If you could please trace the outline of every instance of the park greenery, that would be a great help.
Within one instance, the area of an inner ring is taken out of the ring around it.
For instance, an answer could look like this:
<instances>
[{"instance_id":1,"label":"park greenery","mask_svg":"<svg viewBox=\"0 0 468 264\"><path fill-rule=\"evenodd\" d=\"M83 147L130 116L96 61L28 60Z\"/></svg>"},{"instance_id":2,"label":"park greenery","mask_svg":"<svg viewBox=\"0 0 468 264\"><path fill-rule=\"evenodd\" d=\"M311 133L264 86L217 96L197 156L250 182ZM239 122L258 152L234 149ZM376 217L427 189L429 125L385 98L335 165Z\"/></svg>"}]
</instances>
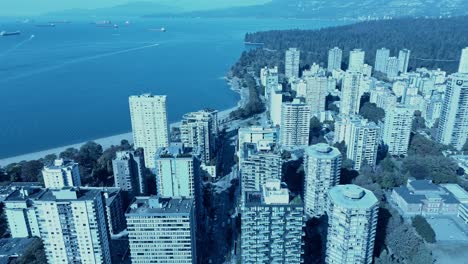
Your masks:
<instances>
[{"instance_id":1,"label":"park greenery","mask_svg":"<svg viewBox=\"0 0 468 264\"><path fill-rule=\"evenodd\" d=\"M412 225L420 236L427 242L430 243L435 243L436 241L436 235L430 224L427 221L425 217L418 215L412 219Z\"/></svg>"},{"instance_id":2,"label":"park greenery","mask_svg":"<svg viewBox=\"0 0 468 264\"><path fill-rule=\"evenodd\" d=\"M261 97L263 93L262 86L258 85L254 77L250 74L246 74L241 77L239 76L241 80L242 89L248 89L249 93L248 100L246 104L240 108L230 113L230 117L233 119L245 119L257 114L261 113L265 111L265 107Z\"/></svg>"},{"instance_id":3,"label":"park greenery","mask_svg":"<svg viewBox=\"0 0 468 264\"><path fill-rule=\"evenodd\" d=\"M260 67L279 65L280 71L284 71L284 51L292 46L301 50L301 66L310 65L315 62L320 63L327 62L328 50L334 47L343 48L343 67L347 69L347 65L349 51L355 48L360 48L366 52L366 63L374 65L376 50L383 47L388 48L391 52L391 56L398 56L398 50L405 48L411 50L410 69L415 69L419 67L440 68L451 73L457 70L460 52L468 42L468 27L459 26L468 24L468 16L439 19L407 18L362 22L343 26L314 30L277 30L246 34L245 41L255 43L263 43L263 49L252 50L244 53L233 69L239 71L250 68L258 72Z\"/></svg>"},{"instance_id":4,"label":"park greenery","mask_svg":"<svg viewBox=\"0 0 468 264\"><path fill-rule=\"evenodd\" d=\"M374 103L367 102L363 104L363 105L360 109L359 114L366 119L373 122L377 124L378 124L380 120L382 123L385 116L385 112L382 108L376 107L378 106Z\"/></svg>"}]
</instances>

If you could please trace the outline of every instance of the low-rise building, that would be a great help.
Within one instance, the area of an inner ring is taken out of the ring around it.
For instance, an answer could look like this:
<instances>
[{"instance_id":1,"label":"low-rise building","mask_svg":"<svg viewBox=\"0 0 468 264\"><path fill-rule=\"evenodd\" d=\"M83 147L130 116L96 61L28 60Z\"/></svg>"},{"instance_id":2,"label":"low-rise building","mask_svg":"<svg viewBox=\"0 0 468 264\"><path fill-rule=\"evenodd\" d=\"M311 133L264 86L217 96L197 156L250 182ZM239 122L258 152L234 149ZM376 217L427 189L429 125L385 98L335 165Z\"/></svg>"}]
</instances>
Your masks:
<instances>
[{"instance_id":1,"label":"low-rise building","mask_svg":"<svg viewBox=\"0 0 468 264\"><path fill-rule=\"evenodd\" d=\"M443 187L432 183L430 180L409 180L406 186L394 188L391 196L393 200L405 215L411 216L412 215L457 215L460 202L450 191Z\"/></svg>"}]
</instances>

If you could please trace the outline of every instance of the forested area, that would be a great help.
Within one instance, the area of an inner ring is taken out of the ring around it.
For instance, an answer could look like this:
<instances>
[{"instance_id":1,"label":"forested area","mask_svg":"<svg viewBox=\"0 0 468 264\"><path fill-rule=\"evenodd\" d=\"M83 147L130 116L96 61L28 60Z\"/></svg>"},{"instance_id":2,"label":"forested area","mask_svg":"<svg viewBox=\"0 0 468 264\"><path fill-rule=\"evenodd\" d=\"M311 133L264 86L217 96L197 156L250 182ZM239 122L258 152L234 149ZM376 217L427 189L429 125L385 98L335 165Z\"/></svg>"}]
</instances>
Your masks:
<instances>
[{"instance_id":1,"label":"forested area","mask_svg":"<svg viewBox=\"0 0 468 264\"><path fill-rule=\"evenodd\" d=\"M79 164L80 172L83 185L98 186L113 186L114 182L113 180L112 161L115 157L116 151L131 150L132 146L128 141L122 140L121 144L116 146L112 146L105 150L103 150L102 146L94 142L89 142L83 145L79 149L73 148L69 148L60 153L58 156L54 154L48 155L41 159L9 164L3 168L0 167L0 183L6 184L10 182L43 182L42 175L42 170L44 166L50 164L57 158L69 159L73 160Z\"/></svg>"},{"instance_id":2,"label":"forested area","mask_svg":"<svg viewBox=\"0 0 468 264\"><path fill-rule=\"evenodd\" d=\"M456 72L461 51L468 43L468 27L464 26L468 24L468 16L441 19L407 18L398 19L362 22L350 25L313 30L276 30L246 34L245 42L263 43L263 49L251 50L243 53L241 58L233 68L235 75L242 74L242 71L250 67L257 71L263 66L270 65L279 65L280 71L284 71L284 51L292 46L301 49L301 66L309 65L315 62L326 66L328 55L328 50L336 46L343 50L343 67L346 68L350 49L360 48L366 51L366 60L368 64L374 65L376 49L387 47L391 52L391 56L398 56L398 51L405 48L410 49L411 53L409 67L414 70L418 67L439 68L450 72Z\"/></svg>"}]
</instances>

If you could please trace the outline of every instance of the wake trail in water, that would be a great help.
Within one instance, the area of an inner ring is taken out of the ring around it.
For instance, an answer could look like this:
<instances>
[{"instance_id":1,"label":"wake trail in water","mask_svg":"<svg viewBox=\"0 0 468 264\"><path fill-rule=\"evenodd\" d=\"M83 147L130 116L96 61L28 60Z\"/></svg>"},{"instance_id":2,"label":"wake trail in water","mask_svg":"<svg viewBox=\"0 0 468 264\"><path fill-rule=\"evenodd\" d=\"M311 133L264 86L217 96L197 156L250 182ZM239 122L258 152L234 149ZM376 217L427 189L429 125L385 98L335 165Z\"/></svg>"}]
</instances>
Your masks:
<instances>
[{"instance_id":1,"label":"wake trail in water","mask_svg":"<svg viewBox=\"0 0 468 264\"><path fill-rule=\"evenodd\" d=\"M58 69L74 64L98 59L127 53L154 47L159 46L159 44L150 44L152 45L147 45L139 47L132 48L106 53L74 59L67 61L63 62L59 64L43 68L20 74L8 78L0 79L0 82L6 82L23 78L42 73Z\"/></svg>"},{"instance_id":2,"label":"wake trail in water","mask_svg":"<svg viewBox=\"0 0 468 264\"><path fill-rule=\"evenodd\" d=\"M23 45L32 40L35 36L33 35L31 35L30 38L24 40L20 42L14 46L2 53L0 53L0 57L3 57L7 55L21 47Z\"/></svg>"}]
</instances>

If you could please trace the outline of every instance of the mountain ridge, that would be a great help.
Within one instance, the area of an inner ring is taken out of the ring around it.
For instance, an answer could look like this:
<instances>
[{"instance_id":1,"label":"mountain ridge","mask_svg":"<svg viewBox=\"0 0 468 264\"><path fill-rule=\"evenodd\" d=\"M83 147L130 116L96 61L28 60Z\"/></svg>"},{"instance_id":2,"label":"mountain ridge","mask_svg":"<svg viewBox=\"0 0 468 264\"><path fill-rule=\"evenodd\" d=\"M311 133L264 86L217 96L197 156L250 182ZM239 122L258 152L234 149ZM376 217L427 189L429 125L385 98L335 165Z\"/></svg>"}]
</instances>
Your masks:
<instances>
[{"instance_id":1,"label":"mountain ridge","mask_svg":"<svg viewBox=\"0 0 468 264\"><path fill-rule=\"evenodd\" d=\"M268 3L260 5L222 9L206 11L189 12L178 14L178 16L199 17L254 17L267 18L271 17L304 18L358 18L371 17L375 18L390 17L415 16L429 16L433 17L442 16L468 15L468 1L464 0L412 0L408 1L400 0L330 0L326 1L312 0L274 0ZM175 14L165 14L163 15L170 16Z\"/></svg>"}]
</instances>

